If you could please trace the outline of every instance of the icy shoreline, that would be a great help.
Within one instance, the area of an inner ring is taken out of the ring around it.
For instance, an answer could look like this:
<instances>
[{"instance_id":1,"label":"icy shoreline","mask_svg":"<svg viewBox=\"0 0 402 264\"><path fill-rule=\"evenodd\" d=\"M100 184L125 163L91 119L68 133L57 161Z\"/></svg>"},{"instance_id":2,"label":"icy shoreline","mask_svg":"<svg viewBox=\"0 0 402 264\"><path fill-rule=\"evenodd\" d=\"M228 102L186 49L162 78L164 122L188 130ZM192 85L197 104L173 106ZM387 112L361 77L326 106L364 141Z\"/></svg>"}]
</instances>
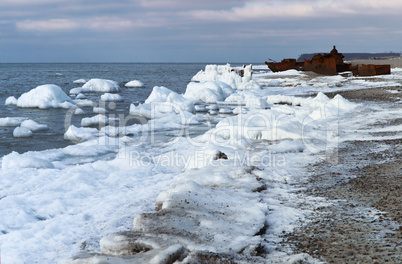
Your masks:
<instances>
[{"instance_id":1,"label":"icy shoreline","mask_svg":"<svg viewBox=\"0 0 402 264\"><path fill-rule=\"evenodd\" d=\"M397 86L398 75L393 75L381 83L363 79L324 77L307 80L302 73L289 72L281 77L265 71L242 77L224 67L207 66L197 75L184 94L178 94L165 87L156 87L144 104L131 104L130 113L142 116L148 122L120 127L108 125L102 114L82 123L82 127L69 126L64 138L79 143L62 149L6 155L2 160L1 181L2 185L0 207L5 209L1 222L1 241L3 258L9 263L19 263L28 259L40 262L61 262L83 250L77 257L67 261L74 263L100 263L102 259L114 259L115 263L150 261L157 263L169 263L177 259L190 264L201 257L223 257L244 262L266 262L266 257L273 261L300 261L319 263L307 255L275 249L283 233L290 232L317 207L326 206L326 201L320 198L297 196L295 186L307 180L304 166L323 159L330 162L340 136L346 135L343 127L336 126L340 119L354 118L356 112L364 111L364 107L338 96L330 98L321 93L311 97L299 97L292 94L308 94L322 90L353 89L368 85L380 85ZM167 130L178 135L165 142L150 141L150 136ZM201 126L209 123L215 124L196 136L190 136L184 128ZM25 252L14 246L19 243L26 248L33 247L32 251ZM113 123L113 117L108 116L108 121ZM88 124L100 128L84 127ZM138 253L131 256L118 255ZM21 242L23 236L30 237ZM4 120L8 122L23 120Z\"/></svg>"}]
</instances>

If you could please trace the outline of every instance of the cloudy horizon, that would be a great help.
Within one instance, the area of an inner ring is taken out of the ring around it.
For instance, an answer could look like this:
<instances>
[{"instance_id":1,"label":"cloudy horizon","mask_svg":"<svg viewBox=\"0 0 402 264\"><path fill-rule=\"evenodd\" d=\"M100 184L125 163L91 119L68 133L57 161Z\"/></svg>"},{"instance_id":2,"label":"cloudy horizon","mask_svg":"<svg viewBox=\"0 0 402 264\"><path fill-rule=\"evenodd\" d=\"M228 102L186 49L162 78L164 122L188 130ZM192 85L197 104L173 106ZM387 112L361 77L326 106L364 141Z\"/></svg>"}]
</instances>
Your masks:
<instances>
[{"instance_id":1,"label":"cloudy horizon","mask_svg":"<svg viewBox=\"0 0 402 264\"><path fill-rule=\"evenodd\" d=\"M263 1L251 0L194 1L176 0L167 1L157 0L96 0L37 0L1 0L0 5L0 62L262 62L269 58L279 60L284 57L297 57L303 53L330 51L335 44L340 52L401 52L400 43L402 39L401 19L402 2L394 0L384 1L371 0L339 1L325 0L290 0L286 1L272 0Z\"/></svg>"}]
</instances>

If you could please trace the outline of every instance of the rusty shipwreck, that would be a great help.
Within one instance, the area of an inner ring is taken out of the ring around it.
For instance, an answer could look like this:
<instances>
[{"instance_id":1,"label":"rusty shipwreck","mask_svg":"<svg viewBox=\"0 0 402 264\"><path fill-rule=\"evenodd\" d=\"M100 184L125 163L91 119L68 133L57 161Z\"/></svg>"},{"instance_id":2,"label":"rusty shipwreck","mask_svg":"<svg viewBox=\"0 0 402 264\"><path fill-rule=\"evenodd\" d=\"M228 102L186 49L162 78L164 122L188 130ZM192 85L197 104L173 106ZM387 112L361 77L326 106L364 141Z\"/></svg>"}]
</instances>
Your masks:
<instances>
[{"instance_id":1,"label":"rusty shipwreck","mask_svg":"<svg viewBox=\"0 0 402 264\"><path fill-rule=\"evenodd\" d=\"M309 71L314 72L318 74L329 75L339 75L337 74L347 75L351 73L355 76L370 76L390 74L391 72L391 65L379 65L367 64L357 65L353 66L352 64L343 62L344 56L338 52L335 45L330 53L318 54L313 56L312 59L306 59L300 62L295 59L284 59L280 62L264 62L273 72L277 72L282 71L293 69L301 71Z\"/></svg>"}]
</instances>

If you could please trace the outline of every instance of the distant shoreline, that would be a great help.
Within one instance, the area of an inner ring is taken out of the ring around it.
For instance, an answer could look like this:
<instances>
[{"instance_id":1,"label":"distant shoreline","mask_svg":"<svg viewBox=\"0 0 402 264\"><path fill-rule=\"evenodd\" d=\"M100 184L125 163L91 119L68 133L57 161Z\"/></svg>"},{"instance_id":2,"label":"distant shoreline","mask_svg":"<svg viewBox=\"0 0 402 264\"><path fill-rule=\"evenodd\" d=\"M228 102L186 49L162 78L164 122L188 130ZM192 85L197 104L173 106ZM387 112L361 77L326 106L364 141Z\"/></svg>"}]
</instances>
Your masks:
<instances>
[{"instance_id":1,"label":"distant shoreline","mask_svg":"<svg viewBox=\"0 0 402 264\"><path fill-rule=\"evenodd\" d=\"M363 59L349 60L348 62L352 63L352 65L363 64L373 64L378 65L387 64L391 65L391 68L397 68L402 67L402 57L388 57L390 58L371 59Z\"/></svg>"}]
</instances>

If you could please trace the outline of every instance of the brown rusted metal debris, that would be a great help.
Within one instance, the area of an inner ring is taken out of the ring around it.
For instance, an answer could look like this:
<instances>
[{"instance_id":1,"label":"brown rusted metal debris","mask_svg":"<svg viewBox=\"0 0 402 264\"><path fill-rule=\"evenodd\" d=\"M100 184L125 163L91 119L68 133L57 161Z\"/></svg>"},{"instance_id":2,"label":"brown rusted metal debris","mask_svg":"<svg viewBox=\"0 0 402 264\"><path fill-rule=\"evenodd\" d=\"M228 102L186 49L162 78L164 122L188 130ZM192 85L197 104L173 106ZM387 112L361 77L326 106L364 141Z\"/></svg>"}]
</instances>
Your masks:
<instances>
[{"instance_id":1,"label":"brown rusted metal debris","mask_svg":"<svg viewBox=\"0 0 402 264\"><path fill-rule=\"evenodd\" d=\"M351 72L355 76L370 76L387 74L391 73L391 65L371 65L373 64L365 65L361 65L353 66L350 64L343 61L344 56L336 50L335 45L333 49L330 53L321 54L317 54L310 60L305 59L304 62L297 62L296 59L285 59L280 62L264 62L273 72L284 71L294 69L301 71L311 71L319 74L328 75L334 75L341 74L345 72Z\"/></svg>"}]
</instances>

